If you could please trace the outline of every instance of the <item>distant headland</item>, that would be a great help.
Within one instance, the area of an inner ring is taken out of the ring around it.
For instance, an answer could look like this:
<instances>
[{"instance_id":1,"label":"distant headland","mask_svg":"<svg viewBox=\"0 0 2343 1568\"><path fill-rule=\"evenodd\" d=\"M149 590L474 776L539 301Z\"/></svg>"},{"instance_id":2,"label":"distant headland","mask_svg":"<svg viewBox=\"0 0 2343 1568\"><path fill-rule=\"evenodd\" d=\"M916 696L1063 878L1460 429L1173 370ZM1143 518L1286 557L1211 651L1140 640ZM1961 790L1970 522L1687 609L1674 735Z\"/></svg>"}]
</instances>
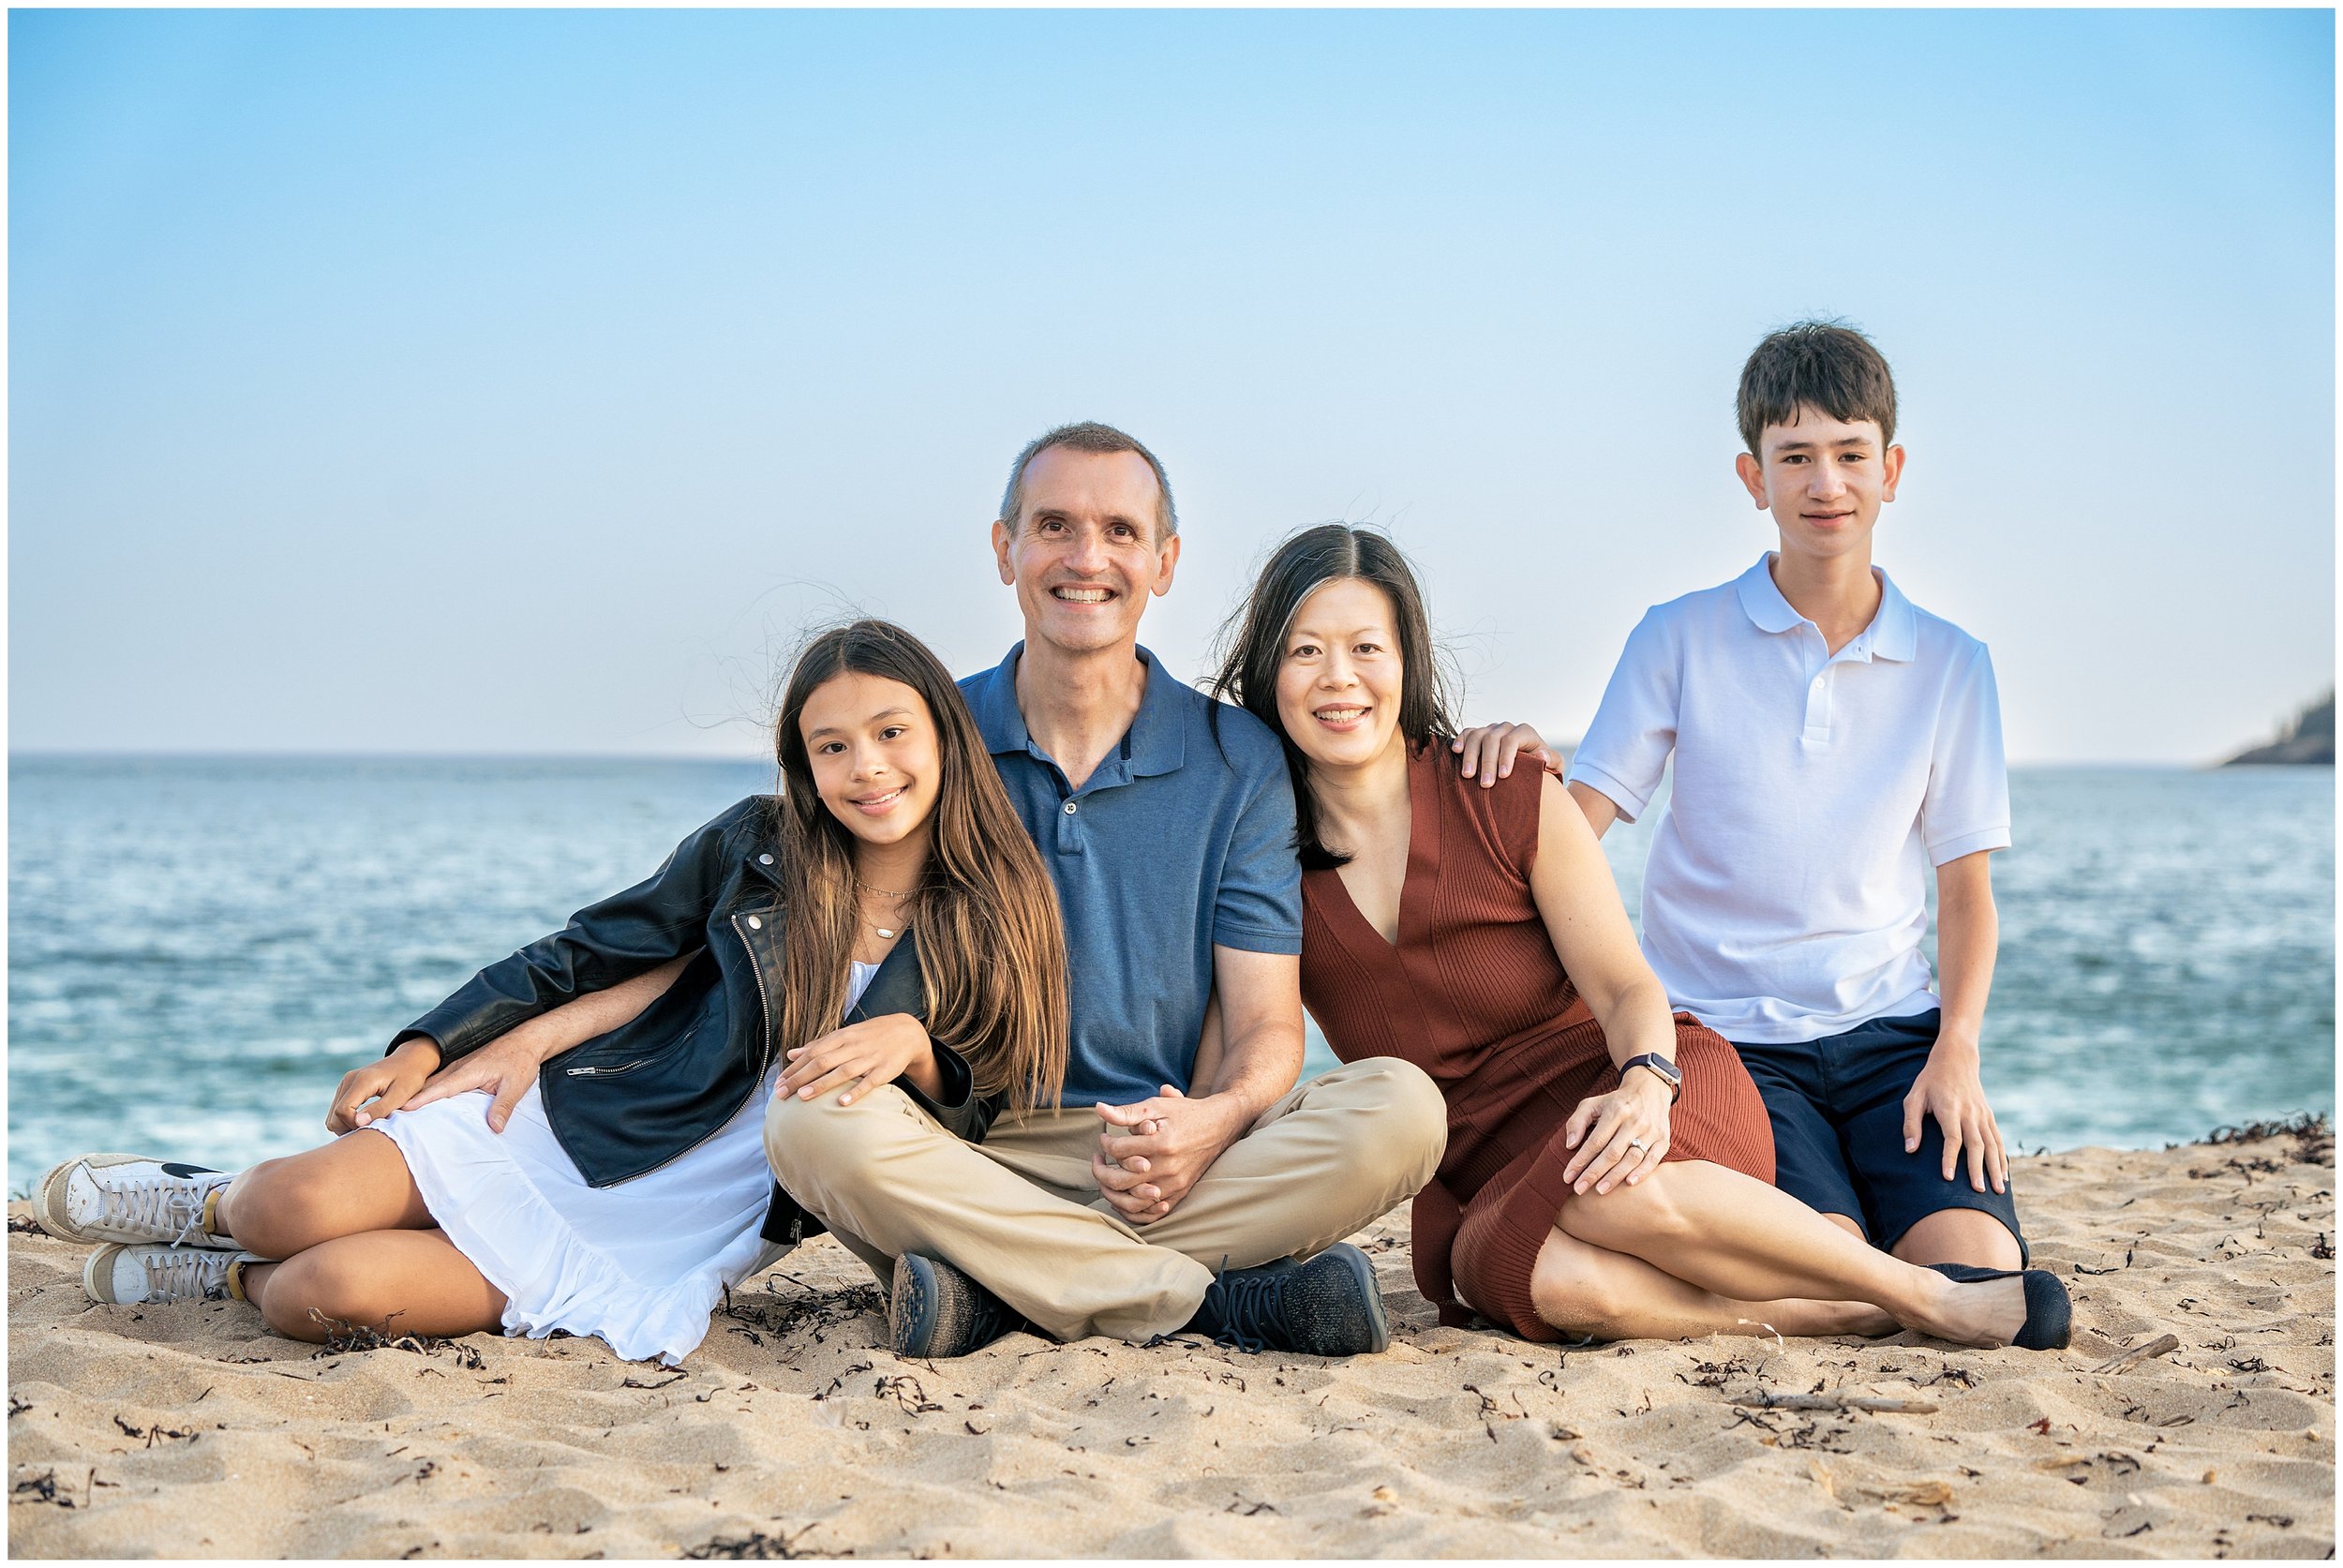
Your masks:
<instances>
[{"instance_id":1,"label":"distant headland","mask_svg":"<svg viewBox=\"0 0 2343 1568\"><path fill-rule=\"evenodd\" d=\"M2336 759L2336 692L2332 689L2322 697L2304 709L2272 742L2248 749L2229 759L2221 766L2281 764L2333 764Z\"/></svg>"}]
</instances>

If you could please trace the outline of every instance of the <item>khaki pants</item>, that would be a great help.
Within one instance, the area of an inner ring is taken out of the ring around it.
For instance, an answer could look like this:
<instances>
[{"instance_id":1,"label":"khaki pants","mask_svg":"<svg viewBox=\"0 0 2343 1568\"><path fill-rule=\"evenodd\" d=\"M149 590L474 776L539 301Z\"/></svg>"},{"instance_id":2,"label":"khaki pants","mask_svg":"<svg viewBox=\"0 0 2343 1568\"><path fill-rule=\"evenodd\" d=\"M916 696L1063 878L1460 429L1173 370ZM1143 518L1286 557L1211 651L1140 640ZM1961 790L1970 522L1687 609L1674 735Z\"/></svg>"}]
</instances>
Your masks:
<instances>
[{"instance_id":1,"label":"khaki pants","mask_svg":"<svg viewBox=\"0 0 2343 1568\"><path fill-rule=\"evenodd\" d=\"M1317 1253L1417 1192L1435 1172L1445 1146L1445 1104L1423 1071L1396 1058L1372 1058L1336 1068L1284 1097L1222 1154L1169 1216L1135 1229L1113 1211L1094 1182L1089 1162L1103 1124L1089 1107L999 1118L981 1145L955 1139L891 1084L845 1108L832 1097L776 1099L768 1111L763 1139L773 1171L785 1188L888 1282L895 1257L909 1251L947 1260L990 1288L1007 1305L1062 1341L1099 1333L1137 1342L1177 1331L1191 1319L1217 1271Z\"/></svg>"}]
</instances>

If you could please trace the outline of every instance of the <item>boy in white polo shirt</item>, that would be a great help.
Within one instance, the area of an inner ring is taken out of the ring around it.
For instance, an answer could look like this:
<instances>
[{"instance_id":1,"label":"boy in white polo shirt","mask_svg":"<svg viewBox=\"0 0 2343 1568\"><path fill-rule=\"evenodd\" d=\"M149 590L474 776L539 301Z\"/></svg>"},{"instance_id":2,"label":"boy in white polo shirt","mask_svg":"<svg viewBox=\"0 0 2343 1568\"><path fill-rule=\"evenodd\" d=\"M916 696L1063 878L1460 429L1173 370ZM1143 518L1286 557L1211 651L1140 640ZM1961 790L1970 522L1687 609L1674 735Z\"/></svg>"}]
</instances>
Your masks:
<instances>
[{"instance_id":1,"label":"boy in white polo shirt","mask_svg":"<svg viewBox=\"0 0 2343 1568\"><path fill-rule=\"evenodd\" d=\"M1643 890L1643 948L1674 1002L1735 1043L1771 1113L1780 1187L1910 1262L2017 1268L2025 1257L2000 1136L1979 1079L1979 1034L1998 939L1987 857L2011 841L1996 691L1985 645L1910 603L1871 560L1872 530L1901 478L1893 383L1884 357L1856 330L1807 321L1768 336L1749 357L1739 383L1740 480L1778 527L1779 545L1736 580L1652 608L1632 634L1566 780L1597 833L1645 811L1674 753L1674 795L1650 849ZM1490 777L1536 739L1520 729L1468 737L1464 768ZM1926 868L1938 879L1938 981L1922 953Z\"/></svg>"}]
</instances>

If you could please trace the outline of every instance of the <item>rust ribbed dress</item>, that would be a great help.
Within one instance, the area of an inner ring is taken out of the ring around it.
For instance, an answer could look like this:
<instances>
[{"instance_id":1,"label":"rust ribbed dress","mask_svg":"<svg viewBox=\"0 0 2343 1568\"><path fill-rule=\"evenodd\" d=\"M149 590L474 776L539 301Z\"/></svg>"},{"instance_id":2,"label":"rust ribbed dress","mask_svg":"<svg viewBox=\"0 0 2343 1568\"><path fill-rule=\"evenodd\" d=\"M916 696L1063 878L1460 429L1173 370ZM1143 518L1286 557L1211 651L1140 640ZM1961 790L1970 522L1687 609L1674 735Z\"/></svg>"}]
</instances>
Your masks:
<instances>
[{"instance_id":1,"label":"rust ribbed dress","mask_svg":"<svg viewBox=\"0 0 2343 1568\"><path fill-rule=\"evenodd\" d=\"M1440 1086L1450 1109L1448 1147L1437 1175L1413 1204L1412 1254L1417 1284L1449 1325L1470 1322L1455 1297L1530 1340L1561 1337L1535 1315L1529 1288L1534 1261L1569 1190L1562 1127L1581 1100L1619 1085L1602 1031L1560 962L1529 889L1542 791L1540 771L1525 766L1488 790L1463 777L1445 745L1431 745L1410 764L1411 833L1395 948L1361 915L1335 870L1305 873L1303 999L1342 1060L1395 1055L1421 1067ZM1672 1113L1668 1160L1707 1159L1772 1183L1774 1163L1769 1122L1761 1098L1730 1045L1688 1014L1676 1014L1676 1053L1685 1083Z\"/></svg>"}]
</instances>

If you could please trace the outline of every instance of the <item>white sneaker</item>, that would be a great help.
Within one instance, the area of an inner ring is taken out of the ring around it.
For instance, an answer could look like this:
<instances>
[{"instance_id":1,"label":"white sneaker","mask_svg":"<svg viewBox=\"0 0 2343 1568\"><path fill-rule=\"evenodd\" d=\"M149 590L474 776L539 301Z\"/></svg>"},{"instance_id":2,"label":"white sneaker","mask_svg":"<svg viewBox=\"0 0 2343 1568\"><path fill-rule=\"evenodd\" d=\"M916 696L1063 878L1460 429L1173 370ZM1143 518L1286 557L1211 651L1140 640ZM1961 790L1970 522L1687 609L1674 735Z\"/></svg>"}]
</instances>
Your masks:
<instances>
[{"instance_id":1,"label":"white sneaker","mask_svg":"<svg viewBox=\"0 0 2343 1568\"><path fill-rule=\"evenodd\" d=\"M96 1250L84 1266L84 1291L94 1301L114 1305L164 1304L201 1300L242 1299L239 1290L231 1286L231 1274L241 1264L261 1261L254 1253L211 1248L145 1245L108 1245Z\"/></svg>"},{"instance_id":2,"label":"white sneaker","mask_svg":"<svg viewBox=\"0 0 2343 1568\"><path fill-rule=\"evenodd\" d=\"M202 1228L208 1197L231 1180L233 1175L201 1167L122 1154L90 1154L59 1164L45 1174L34 1192L35 1217L49 1235L71 1241L183 1246L210 1248L234 1247L232 1240L214 1236Z\"/></svg>"}]
</instances>

